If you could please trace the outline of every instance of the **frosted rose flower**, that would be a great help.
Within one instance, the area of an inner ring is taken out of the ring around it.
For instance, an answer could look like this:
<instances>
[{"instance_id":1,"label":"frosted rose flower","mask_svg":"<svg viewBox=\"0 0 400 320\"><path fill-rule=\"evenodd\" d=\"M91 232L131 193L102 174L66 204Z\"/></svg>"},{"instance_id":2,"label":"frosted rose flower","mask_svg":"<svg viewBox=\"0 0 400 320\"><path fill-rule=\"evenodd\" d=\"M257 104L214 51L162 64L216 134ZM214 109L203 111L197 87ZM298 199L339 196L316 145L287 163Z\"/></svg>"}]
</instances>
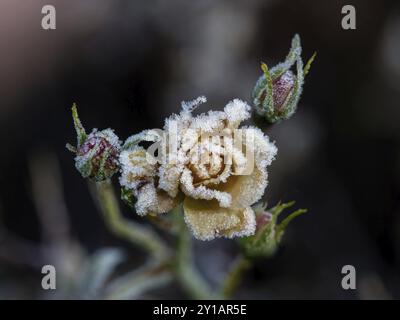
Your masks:
<instances>
[{"instance_id":1,"label":"frosted rose flower","mask_svg":"<svg viewBox=\"0 0 400 320\"><path fill-rule=\"evenodd\" d=\"M196 116L192 115L193 110L201 103L206 101L205 97L200 97L190 103L182 103L182 111L167 118L163 130L146 130L128 139L120 156L121 174L120 183L126 189L131 191L136 198L135 209L139 215L166 213L183 201L184 219L195 237L201 240L209 240L219 237L232 238L254 234L256 225L255 215L251 206L263 196L267 183L267 167L275 157L277 148L261 130L255 127L247 127L239 128L240 123L250 117L250 107L243 101L236 99L228 103L223 111L212 111ZM141 141L156 142L148 150L139 145ZM150 156L157 149L156 161Z\"/></svg>"}]
</instances>

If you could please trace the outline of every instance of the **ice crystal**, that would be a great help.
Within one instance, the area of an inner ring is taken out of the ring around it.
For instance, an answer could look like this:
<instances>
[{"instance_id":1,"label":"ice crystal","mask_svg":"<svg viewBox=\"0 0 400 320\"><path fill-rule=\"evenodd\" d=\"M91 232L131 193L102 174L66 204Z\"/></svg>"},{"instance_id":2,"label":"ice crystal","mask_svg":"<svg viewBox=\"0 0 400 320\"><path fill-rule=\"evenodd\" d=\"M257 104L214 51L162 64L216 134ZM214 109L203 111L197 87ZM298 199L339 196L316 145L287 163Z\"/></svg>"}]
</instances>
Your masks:
<instances>
[{"instance_id":1,"label":"ice crystal","mask_svg":"<svg viewBox=\"0 0 400 320\"><path fill-rule=\"evenodd\" d=\"M166 119L163 133L156 130L146 130L129 138L125 143L119 159L121 166L121 175L120 182L125 190L130 190L136 199L135 208L139 215L164 213L183 201L185 220L197 239L208 240L218 237L233 237L253 234L255 229L255 217L251 205L261 198L267 185L267 167L276 155L277 149L261 131L254 127L239 128L240 123L250 117L250 106L238 99L234 99L226 105L223 111L211 111L195 116L192 113L200 103L207 102L204 96L189 102L182 102L182 111ZM159 155L149 155L149 151L139 145L140 141L154 141ZM156 162L150 161L156 158Z\"/></svg>"}]
</instances>

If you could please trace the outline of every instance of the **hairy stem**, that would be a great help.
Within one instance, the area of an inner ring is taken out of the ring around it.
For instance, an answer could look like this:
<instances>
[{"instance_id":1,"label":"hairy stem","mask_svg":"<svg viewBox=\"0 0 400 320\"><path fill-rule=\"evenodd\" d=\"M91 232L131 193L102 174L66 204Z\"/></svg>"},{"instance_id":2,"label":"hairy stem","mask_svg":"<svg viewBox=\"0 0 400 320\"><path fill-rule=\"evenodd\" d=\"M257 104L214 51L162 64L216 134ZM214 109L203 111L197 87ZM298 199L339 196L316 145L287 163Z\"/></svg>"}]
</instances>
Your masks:
<instances>
[{"instance_id":1,"label":"hairy stem","mask_svg":"<svg viewBox=\"0 0 400 320\"><path fill-rule=\"evenodd\" d=\"M250 267L251 263L247 258L242 255L240 255L235 261L230 270L226 276L222 284L221 288L221 292L222 296L226 298L230 298L239 284L242 278L244 271L245 271Z\"/></svg>"},{"instance_id":2,"label":"hairy stem","mask_svg":"<svg viewBox=\"0 0 400 320\"><path fill-rule=\"evenodd\" d=\"M122 216L110 179L102 182L96 182L93 190L102 212L105 221L107 225L116 235L129 241L135 245L142 248L158 260L164 260L170 256L170 249L165 245L163 241L153 230L129 220L126 219Z\"/></svg>"}]
</instances>

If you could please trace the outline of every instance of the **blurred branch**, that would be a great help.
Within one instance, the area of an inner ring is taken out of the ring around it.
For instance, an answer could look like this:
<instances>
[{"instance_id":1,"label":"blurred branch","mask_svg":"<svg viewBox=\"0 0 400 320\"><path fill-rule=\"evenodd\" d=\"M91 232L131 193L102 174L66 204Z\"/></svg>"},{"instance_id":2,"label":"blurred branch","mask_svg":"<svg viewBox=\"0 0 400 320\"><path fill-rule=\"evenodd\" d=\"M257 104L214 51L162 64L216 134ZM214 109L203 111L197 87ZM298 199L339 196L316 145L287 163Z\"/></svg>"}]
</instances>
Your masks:
<instances>
[{"instance_id":1,"label":"blurred branch","mask_svg":"<svg viewBox=\"0 0 400 320\"><path fill-rule=\"evenodd\" d=\"M47 152L39 152L29 158L29 164L33 199L40 223L41 233L44 240L42 244L37 244L33 242L15 235L0 225L0 258L11 263L26 265L36 268L40 268L46 263L50 261L53 263L66 252L62 250L71 250L71 240L69 234L69 227L68 214L63 195L61 177L58 161L54 154Z\"/></svg>"},{"instance_id":2,"label":"blurred branch","mask_svg":"<svg viewBox=\"0 0 400 320\"><path fill-rule=\"evenodd\" d=\"M240 255L235 261L232 266L230 270L226 276L221 286L221 294L226 298L230 298L239 284L242 278L244 272L251 266L251 262L247 258L242 255Z\"/></svg>"},{"instance_id":3,"label":"blurred branch","mask_svg":"<svg viewBox=\"0 0 400 320\"><path fill-rule=\"evenodd\" d=\"M146 292L166 285L171 282L173 278L168 265L154 261L150 261L140 268L118 278L113 281L108 285L105 296L106 299L131 299L138 298Z\"/></svg>"},{"instance_id":4,"label":"blurred branch","mask_svg":"<svg viewBox=\"0 0 400 320\"><path fill-rule=\"evenodd\" d=\"M65 244L70 242L70 231L68 215L68 211L65 204L62 187L62 180L57 158L54 154L47 152L42 152L30 157L29 162L33 199L40 222L43 239L45 243L54 246L58 244Z\"/></svg>"},{"instance_id":5,"label":"blurred branch","mask_svg":"<svg viewBox=\"0 0 400 320\"><path fill-rule=\"evenodd\" d=\"M150 223L151 223L157 227L161 230L173 235L176 235L178 231L175 227L173 223L169 218L169 214L167 218L167 216L158 216L160 215L155 216L151 215L146 216Z\"/></svg>"},{"instance_id":6,"label":"blurred branch","mask_svg":"<svg viewBox=\"0 0 400 320\"><path fill-rule=\"evenodd\" d=\"M33 242L19 237L11 233L5 229L0 225L0 259L9 263L17 265L26 265L36 269L43 267L42 251L40 246Z\"/></svg>"},{"instance_id":7,"label":"blurred branch","mask_svg":"<svg viewBox=\"0 0 400 320\"><path fill-rule=\"evenodd\" d=\"M87 257L83 247L71 237L70 230L69 214L65 203L64 194L62 187L62 177L59 165L59 161L54 153L49 151L38 151L29 158L29 165L33 199L40 224L40 228L42 239L42 243L37 247L42 256L42 265L47 264L51 264L56 267L58 276L57 280L58 288L56 295L48 292L42 292L45 298L69 298L74 297L78 294L76 290L78 283L77 275Z\"/></svg>"},{"instance_id":8,"label":"blurred branch","mask_svg":"<svg viewBox=\"0 0 400 320\"><path fill-rule=\"evenodd\" d=\"M93 193L101 209L106 223L111 230L120 237L125 239L142 248L153 256L156 260L164 260L170 256L170 249L165 245L163 240L151 229L124 218L121 213L110 179L105 181L95 183L94 188L90 188L94 191Z\"/></svg>"},{"instance_id":9,"label":"blurred branch","mask_svg":"<svg viewBox=\"0 0 400 320\"><path fill-rule=\"evenodd\" d=\"M104 292L104 286L118 265L124 260L125 256L121 250L117 248L103 248L98 250L91 256L86 259L84 267L84 272L82 272L79 281L79 297L86 299L95 299L102 296L101 292Z\"/></svg>"}]
</instances>

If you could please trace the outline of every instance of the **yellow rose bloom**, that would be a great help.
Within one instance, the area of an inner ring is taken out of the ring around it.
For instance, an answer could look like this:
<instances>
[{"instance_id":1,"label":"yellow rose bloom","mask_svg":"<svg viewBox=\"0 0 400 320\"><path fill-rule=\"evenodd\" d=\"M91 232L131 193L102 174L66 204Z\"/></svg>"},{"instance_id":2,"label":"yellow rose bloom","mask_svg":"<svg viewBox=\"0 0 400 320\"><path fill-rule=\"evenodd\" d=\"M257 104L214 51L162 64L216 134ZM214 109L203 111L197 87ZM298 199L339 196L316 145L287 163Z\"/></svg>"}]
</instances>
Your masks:
<instances>
[{"instance_id":1,"label":"yellow rose bloom","mask_svg":"<svg viewBox=\"0 0 400 320\"><path fill-rule=\"evenodd\" d=\"M193 101L182 103L182 111L167 118L163 130L146 130L129 138L125 144L125 150L120 153L121 174L120 183L124 188L131 190L136 199L135 208L139 215L166 213L183 201L184 219L196 238L202 240L210 240L220 236L229 238L254 235L256 225L255 214L251 206L261 199L267 186L267 166L271 164L277 152L277 148L260 129L250 126L239 128L241 123L250 117L250 107L243 101L236 99L228 103L222 111L213 111L195 116L191 113L201 103L207 101L203 96ZM142 141L149 141L155 143L147 149L137 144ZM156 156L154 150L158 150Z\"/></svg>"}]
</instances>

